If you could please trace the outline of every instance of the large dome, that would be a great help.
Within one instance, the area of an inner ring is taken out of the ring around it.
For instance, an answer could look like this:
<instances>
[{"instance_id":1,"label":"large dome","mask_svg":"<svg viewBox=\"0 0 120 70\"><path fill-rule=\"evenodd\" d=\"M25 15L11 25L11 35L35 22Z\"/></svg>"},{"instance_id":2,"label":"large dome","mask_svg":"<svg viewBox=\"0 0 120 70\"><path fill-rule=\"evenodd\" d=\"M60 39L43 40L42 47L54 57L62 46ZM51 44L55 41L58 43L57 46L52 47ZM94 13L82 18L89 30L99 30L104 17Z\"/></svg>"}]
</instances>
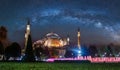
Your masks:
<instances>
[{"instance_id":1,"label":"large dome","mask_svg":"<svg viewBox=\"0 0 120 70\"><path fill-rule=\"evenodd\" d=\"M59 35L55 33L52 32L45 35L47 36L45 37L50 38L55 38L60 39Z\"/></svg>"},{"instance_id":2,"label":"large dome","mask_svg":"<svg viewBox=\"0 0 120 70\"><path fill-rule=\"evenodd\" d=\"M53 48L54 47L59 48L64 46L68 44L67 43L66 39L61 39L61 37L57 34L52 32L47 34L44 36L46 37L41 40L37 40L39 41L34 42L34 45L38 45L36 46L42 45L44 48L44 46L49 48Z\"/></svg>"},{"instance_id":3,"label":"large dome","mask_svg":"<svg viewBox=\"0 0 120 70\"><path fill-rule=\"evenodd\" d=\"M50 48L55 47L63 47L65 45L65 41L62 40L58 34L54 33L49 33L46 35L46 39L44 45L45 46L46 46Z\"/></svg>"}]
</instances>

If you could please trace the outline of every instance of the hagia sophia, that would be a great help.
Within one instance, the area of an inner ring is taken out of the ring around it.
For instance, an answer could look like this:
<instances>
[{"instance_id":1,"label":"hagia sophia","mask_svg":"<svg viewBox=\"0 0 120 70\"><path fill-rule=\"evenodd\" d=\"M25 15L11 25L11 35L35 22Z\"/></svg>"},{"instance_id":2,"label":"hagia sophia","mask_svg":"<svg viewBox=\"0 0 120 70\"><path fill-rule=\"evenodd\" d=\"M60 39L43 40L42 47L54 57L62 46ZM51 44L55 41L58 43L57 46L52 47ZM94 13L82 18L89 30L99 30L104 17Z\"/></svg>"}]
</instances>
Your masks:
<instances>
[{"instance_id":1,"label":"hagia sophia","mask_svg":"<svg viewBox=\"0 0 120 70\"><path fill-rule=\"evenodd\" d=\"M42 48L47 47L48 48L50 53L54 52L53 51L53 50L57 51L58 55L59 56L64 57L65 51L66 51L66 47L70 44L70 39L68 35L66 38L60 38L62 37L57 34L53 32L51 32L47 34L44 36L45 37L41 39L34 42L33 44L33 48L38 47L40 47L41 45ZM30 22L29 20L26 27L25 40L25 46L26 46L27 42L28 36L30 33ZM78 37L78 46L77 46L79 50L80 48L80 30L78 27L78 32L76 36ZM25 47L24 47L23 51L25 48L27 47ZM51 56L53 56L52 54Z\"/></svg>"}]
</instances>

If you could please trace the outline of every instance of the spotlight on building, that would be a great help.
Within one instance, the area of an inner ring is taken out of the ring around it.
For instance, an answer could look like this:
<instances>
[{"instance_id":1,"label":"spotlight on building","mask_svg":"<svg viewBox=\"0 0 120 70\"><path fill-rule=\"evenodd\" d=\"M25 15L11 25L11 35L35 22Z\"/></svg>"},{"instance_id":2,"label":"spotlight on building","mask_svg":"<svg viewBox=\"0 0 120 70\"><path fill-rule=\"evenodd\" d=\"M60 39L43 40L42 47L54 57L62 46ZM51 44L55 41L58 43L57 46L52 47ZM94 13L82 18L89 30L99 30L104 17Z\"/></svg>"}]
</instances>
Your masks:
<instances>
[{"instance_id":1,"label":"spotlight on building","mask_svg":"<svg viewBox=\"0 0 120 70\"><path fill-rule=\"evenodd\" d=\"M77 55L78 53L78 57L81 56L82 56L82 52L81 49L79 49Z\"/></svg>"}]
</instances>

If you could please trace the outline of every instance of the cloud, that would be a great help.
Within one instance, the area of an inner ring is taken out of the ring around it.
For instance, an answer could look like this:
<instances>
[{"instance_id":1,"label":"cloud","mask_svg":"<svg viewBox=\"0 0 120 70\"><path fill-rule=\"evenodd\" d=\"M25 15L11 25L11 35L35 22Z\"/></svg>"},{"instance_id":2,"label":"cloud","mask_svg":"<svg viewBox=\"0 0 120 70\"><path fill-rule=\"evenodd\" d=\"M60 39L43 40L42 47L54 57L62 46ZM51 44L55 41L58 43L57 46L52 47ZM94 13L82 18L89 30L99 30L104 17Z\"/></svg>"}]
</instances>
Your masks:
<instances>
[{"instance_id":1,"label":"cloud","mask_svg":"<svg viewBox=\"0 0 120 70\"><path fill-rule=\"evenodd\" d=\"M56 9L47 9L42 11L41 11L40 15L41 17L54 16L58 15L62 12L60 10Z\"/></svg>"}]
</instances>

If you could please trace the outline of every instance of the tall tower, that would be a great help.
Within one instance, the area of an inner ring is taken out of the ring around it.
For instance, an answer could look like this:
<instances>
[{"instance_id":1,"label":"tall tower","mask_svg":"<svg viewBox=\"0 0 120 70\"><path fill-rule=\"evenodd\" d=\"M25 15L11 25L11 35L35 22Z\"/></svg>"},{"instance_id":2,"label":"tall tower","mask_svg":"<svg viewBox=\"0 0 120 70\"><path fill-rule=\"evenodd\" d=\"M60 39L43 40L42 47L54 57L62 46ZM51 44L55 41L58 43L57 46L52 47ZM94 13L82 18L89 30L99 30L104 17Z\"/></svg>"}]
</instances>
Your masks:
<instances>
[{"instance_id":1,"label":"tall tower","mask_svg":"<svg viewBox=\"0 0 120 70\"><path fill-rule=\"evenodd\" d=\"M28 38L28 37L30 34L30 20L28 20L27 23L25 36L25 48L23 49L25 49L27 44Z\"/></svg>"},{"instance_id":2,"label":"tall tower","mask_svg":"<svg viewBox=\"0 0 120 70\"><path fill-rule=\"evenodd\" d=\"M78 47L80 50L80 29L78 28L77 36L78 40Z\"/></svg>"},{"instance_id":3,"label":"tall tower","mask_svg":"<svg viewBox=\"0 0 120 70\"><path fill-rule=\"evenodd\" d=\"M69 45L70 39L68 34L67 37L67 45Z\"/></svg>"}]
</instances>

